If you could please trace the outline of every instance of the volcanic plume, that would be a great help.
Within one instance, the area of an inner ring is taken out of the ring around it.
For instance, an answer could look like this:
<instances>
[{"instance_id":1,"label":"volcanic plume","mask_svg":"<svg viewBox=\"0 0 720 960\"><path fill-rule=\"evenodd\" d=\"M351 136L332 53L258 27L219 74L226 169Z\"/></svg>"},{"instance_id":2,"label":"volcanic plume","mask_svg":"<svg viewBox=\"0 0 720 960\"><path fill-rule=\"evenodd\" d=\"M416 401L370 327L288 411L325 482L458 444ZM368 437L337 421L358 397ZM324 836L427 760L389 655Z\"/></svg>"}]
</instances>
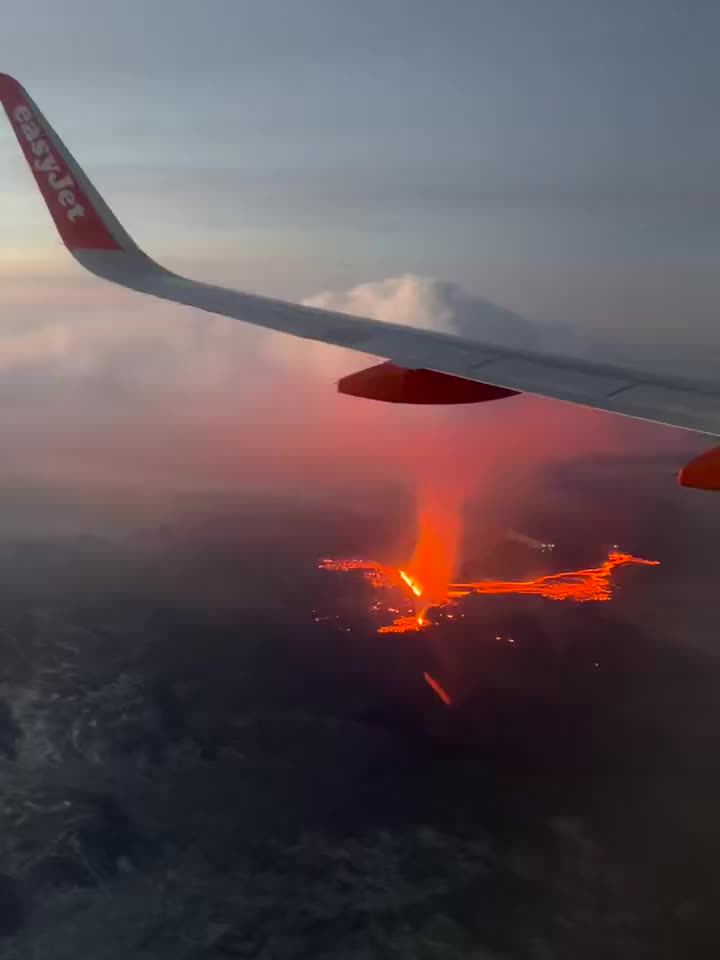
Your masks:
<instances>
[{"instance_id":1,"label":"volcanic plume","mask_svg":"<svg viewBox=\"0 0 720 960\"><path fill-rule=\"evenodd\" d=\"M427 491L420 502L418 510L418 531L415 551L405 570L400 575L418 601L416 609L419 616L431 606L442 606L446 602L448 585L453 579L457 566L461 529L460 512L447 504L452 503L434 491Z\"/></svg>"}]
</instances>

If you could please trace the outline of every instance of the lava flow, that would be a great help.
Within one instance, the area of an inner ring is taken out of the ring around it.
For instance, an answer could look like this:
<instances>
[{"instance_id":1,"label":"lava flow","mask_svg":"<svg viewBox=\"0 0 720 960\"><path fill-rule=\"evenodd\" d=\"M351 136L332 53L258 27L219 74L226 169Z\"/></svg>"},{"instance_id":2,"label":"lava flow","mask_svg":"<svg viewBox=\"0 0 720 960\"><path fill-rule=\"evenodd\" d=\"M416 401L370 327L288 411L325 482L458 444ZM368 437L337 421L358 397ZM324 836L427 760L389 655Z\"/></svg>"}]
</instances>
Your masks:
<instances>
[{"instance_id":1,"label":"lava flow","mask_svg":"<svg viewBox=\"0 0 720 960\"><path fill-rule=\"evenodd\" d=\"M422 630L432 624L427 615L428 609L447 607L472 594L487 595L513 594L520 595L535 595L554 601L571 600L579 603L609 601L612 597L612 574L619 567L631 565L654 566L660 563L619 552L611 552L600 566L542 576L529 581L502 581L488 580L466 583L449 583L441 595L436 583L431 596L426 593L420 580L405 571L370 562L355 560L337 561L325 558L319 565L323 570L349 571L360 570L375 589L399 588L404 591L410 590L413 606L404 614L394 607L386 607L389 612L398 614L392 623L379 628L379 633L400 633ZM373 605L376 611L380 609L379 605Z\"/></svg>"},{"instance_id":2,"label":"lava flow","mask_svg":"<svg viewBox=\"0 0 720 960\"><path fill-rule=\"evenodd\" d=\"M614 570L619 567L629 565L658 566L660 561L650 561L619 552L611 552L603 564L598 567L558 573L523 582L509 581L482 581L470 583L451 584L448 591L448 598L462 598L472 593L479 594L535 594L551 600L573 600L577 602L600 601L609 601L612 597L611 577Z\"/></svg>"}]
</instances>

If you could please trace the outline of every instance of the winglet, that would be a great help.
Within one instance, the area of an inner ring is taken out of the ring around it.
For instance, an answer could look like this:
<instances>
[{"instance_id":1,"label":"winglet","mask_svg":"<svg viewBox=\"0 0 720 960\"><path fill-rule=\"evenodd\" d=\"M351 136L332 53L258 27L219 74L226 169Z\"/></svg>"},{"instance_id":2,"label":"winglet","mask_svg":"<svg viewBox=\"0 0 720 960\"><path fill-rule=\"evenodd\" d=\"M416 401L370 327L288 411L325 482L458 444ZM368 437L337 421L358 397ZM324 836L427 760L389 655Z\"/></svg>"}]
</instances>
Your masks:
<instances>
[{"instance_id":1,"label":"winglet","mask_svg":"<svg viewBox=\"0 0 720 960\"><path fill-rule=\"evenodd\" d=\"M141 253L99 195L61 140L19 82L5 74L0 74L0 98L30 168L63 242L73 254L77 251L119 251Z\"/></svg>"},{"instance_id":2,"label":"winglet","mask_svg":"<svg viewBox=\"0 0 720 960\"><path fill-rule=\"evenodd\" d=\"M720 447L714 447L695 458L683 467L679 473L678 480L681 486L705 490L720 490Z\"/></svg>"}]
</instances>

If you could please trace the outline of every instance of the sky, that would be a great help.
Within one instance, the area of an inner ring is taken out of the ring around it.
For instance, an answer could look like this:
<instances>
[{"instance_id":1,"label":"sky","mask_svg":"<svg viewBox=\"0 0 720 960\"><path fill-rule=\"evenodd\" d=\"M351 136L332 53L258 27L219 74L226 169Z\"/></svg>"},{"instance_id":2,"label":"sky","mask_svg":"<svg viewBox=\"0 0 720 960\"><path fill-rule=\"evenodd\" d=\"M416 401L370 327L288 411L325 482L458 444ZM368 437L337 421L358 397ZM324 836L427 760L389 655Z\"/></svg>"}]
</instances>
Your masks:
<instances>
[{"instance_id":1,"label":"sky","mask_svg":"<svg viewBox=\"0 0 720 960\"><path fill-rule=\"evenodd\" d=\"M299 299L405 322L473 331L473 304L487 299L508 309L492 338L632 358L659 368L716 370L720 289L720 139L717 121L719 8L712 2L549 0L454 0L446 4L413 0L206 0L133 0L104 6L91 0L37 0L32 5L1 0L0 68L21 80L136 240L158 260L191 276L285 298ZM286 340L119 290L83 274L60 245L8 126L0 137L0 422L5 449L49 451L52 437L83 436L103 468L109 430L119 457L127 459L144 436L144 456L169 457L164 473L177 471L166 441L174 429L182 434L172 451L191 446L229 422L217 450L253 429L259 464L272 446L258 426L274 436L322 435L321 422L336 439L361 420L370 435L383 426L420 424L414 411L357 413L352 400L328 399L338 376L358 366L358 357ZM561 408L577 436L595 431L592 415ZM64 471L88 469L74 453Z\"/></svg>"},{"instance_id":2,"label":"sky","mask_svg":"<svg viewBox=\"0 0 720 960\"><path fill-rule=\"evenodd\" d=\"M612 331L688 325L707 334L718 303L717 260L720 253L720 135L716 112L720 12L713 2L559 0L457 0L441 5L423 0L305 0L211 0L203 4L180 0L99 5L90 0L39 0L31 5L1 0L6 25L0 45L3 69L21 78L134 234L161 257L280 296L308 296L325 289L408 273L437 276L534 318L608 325ZM0 145L3 232L23 257L54 249L45 218L9 136Z\"/></svg>"}]
</instances>

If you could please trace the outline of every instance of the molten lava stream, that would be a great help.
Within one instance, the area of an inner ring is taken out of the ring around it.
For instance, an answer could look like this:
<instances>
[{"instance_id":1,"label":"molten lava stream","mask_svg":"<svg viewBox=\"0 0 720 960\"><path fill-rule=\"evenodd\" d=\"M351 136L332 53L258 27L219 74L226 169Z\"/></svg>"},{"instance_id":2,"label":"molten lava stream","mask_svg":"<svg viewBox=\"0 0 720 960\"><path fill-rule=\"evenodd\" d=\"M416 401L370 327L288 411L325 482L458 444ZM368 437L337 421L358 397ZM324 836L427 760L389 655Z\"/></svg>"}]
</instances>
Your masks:
<instances>
[{"instance_id":1,"label":"molten lava stream","mask_svg":"<svg viewBox=\"0 0 720 960\"><path fill-rule=\"evenodd\" d=\"M461 598L473 593L478 594L529 594L538 595L551 600L573 600L577 602L600 601L609 601L612 597L611 575L616 568L628 565L656 566L660 562L646 560L627 554L612 552L601 566L597 567L548 575L524 582L508 581L485 581L451 584L448 589L448 597Z\"/></svg>"},{"instance_id":2,"label":"molten lava stream","mask_svg":"<svg viewBox=\"0 0 720 960\"><path fill-rule=\"evenodd\" d=\"M402 633L421 630L431 625L426 615L428 609L446 607L472 594L485 595L535 595L554 601L571 600L578 602L606 602L612 598L612 573L619 567L633 565L654 566L660 563L613 551L600 566L542 576L528 581L483 581L445 584L440 592L435 576L432 593L428 592L421 578L412 573L361 560L338 561L327 559L319 563L322 570L361 571L375 589L397 587L410 590L416 613L400 614L389 624L379 628L379 633ZM393 607L388 612L395 612Z\"/></svg>"}]
</instances>

